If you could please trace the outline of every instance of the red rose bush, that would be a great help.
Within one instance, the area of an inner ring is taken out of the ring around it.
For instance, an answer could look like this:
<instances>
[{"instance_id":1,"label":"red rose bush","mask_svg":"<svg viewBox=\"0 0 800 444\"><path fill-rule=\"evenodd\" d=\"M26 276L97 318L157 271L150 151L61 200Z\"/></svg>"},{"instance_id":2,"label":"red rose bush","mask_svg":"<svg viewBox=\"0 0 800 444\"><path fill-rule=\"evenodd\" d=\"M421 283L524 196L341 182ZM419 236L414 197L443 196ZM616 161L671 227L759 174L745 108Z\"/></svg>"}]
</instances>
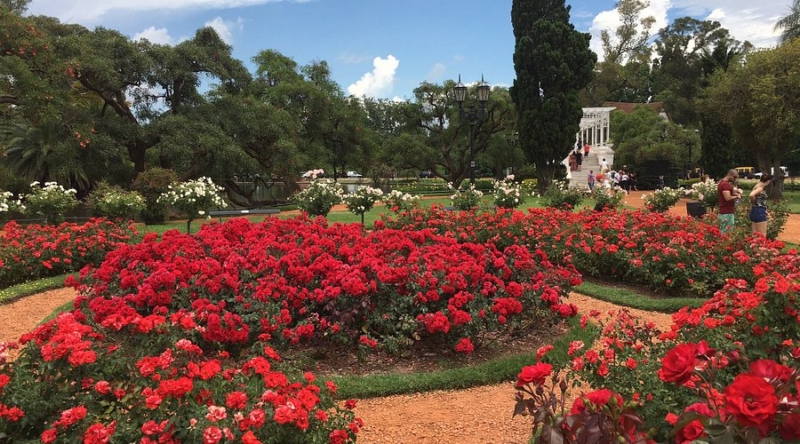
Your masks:
<instances>
[{"instance_id":1,"label":"red rose bush","mask_svg":"<svg viewBox=\"0 0 800 444\"><path fill-rule=\"evenodd\" d=\"M382 348L391 351L421 343L469 354L488 337L532 324L545 325L576 313L576 308L559 302L577 278L574 269L551 263L544 252L511 245L501 250L492 243L462 243L429 230L380 230L364 235L359 225L328 225L322 220L273 218L255 225L242 218L203 226L195 236L169 231L160 239L148 234L139 245L120 245L99 266L83 268L80 279L70 282L81 291L73 309L22 337L18 360L0 365L0 434L15 440L38 438L45 442L272 442L352 442L362 423L346 408L338 408L334 401L336 387L286 364L280 357L298 345L348 344L365 349Z\"/></svg>"},{"instance_id":2,"label":"red rose bush","mask_svg":"<svg viewBox=\"0 0 800 444\"><path fill-rule=\"evenodd\" d=\"M123 244L135 239L137 232L133 225L120 225L105 219L92 219L83 224L65 223L58 225L44 225L34 224L22 226L12 221L3 226L4 235L0 235L0 289L24 282L76 271L89 264L99 264L108 252Z\"/></svg>"}]
</instances>

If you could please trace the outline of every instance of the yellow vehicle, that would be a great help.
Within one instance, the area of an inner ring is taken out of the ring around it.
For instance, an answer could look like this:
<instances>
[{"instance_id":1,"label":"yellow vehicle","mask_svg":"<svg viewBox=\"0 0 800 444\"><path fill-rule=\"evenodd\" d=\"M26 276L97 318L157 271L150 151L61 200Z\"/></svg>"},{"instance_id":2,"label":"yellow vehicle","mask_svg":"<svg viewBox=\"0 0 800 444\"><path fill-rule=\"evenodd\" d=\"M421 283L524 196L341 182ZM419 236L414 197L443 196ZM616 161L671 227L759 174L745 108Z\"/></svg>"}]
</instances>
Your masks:
<instances>
[{"instance_id":1,"label":"yellow vehicle","mask_svg":"<svg viewBox=\"0 0 800 444\"><path fill-rule=\"evenodd\" d=\"M744 166L740 167L736 167L735 169L739 175L740 178L747 179L752 178L755 172L755 168L751 166Z\"/></svg>"}]
</instances>

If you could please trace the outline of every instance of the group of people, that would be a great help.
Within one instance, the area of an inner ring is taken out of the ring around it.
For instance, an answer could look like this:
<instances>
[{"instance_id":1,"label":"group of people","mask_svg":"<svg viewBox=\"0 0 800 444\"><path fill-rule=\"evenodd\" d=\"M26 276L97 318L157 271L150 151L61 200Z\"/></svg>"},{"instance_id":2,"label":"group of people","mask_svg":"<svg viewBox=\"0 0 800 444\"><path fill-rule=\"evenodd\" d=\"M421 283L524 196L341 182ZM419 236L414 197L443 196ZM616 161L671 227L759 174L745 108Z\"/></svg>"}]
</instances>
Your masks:
<instances>
[{"instance_id":1,"label":"group of people","mask_svg":"<svg viewBox=\"0 0 800 444\"><path fill-rule=\"evenodd\" d=\"M593 170L590 170L587 176L587 181L590 191L593 190L596 184L600 183L607 188L616 188L618 187L627 192L634 191L638 191L637 184L637 174L634 172L627 172L624 168L618 171L612 170L608 171L608 166L604 158L601 166L601 170L599 174L595 174Z\"/></svg>"},{"instance_id":2,"label":"group of people","mask_svg":"<svg viewBox=\"0 0 800 444\"><path fill-rule=\"evenodd\" d=\"M731 169L721 181L718 186L718 192L719 212L718 216L721 233L727 233L733 228L735 221L735 208L737 203L743 196L743 190L735 186L739 175L735 169ZM767 203L768 197L766 190L772 180L772 175L768 174L763 174L748 196L751 208L749 214L753 233L759 233L766 236L767 230Z\"/></svg>"},{"instance_id":3,"label":"group of people","mask_svg":"<svg viewBox=\"0 0 800 444\"><path fill-rule=\"evenodd\" d=\"M588 159L590 152L591 148L589 144L583 144L580 142L578 142L577 147L570 154L568 158L568 162L570 171L581 171L581 166L584 159Z\"/></svg>"}]
</instances>

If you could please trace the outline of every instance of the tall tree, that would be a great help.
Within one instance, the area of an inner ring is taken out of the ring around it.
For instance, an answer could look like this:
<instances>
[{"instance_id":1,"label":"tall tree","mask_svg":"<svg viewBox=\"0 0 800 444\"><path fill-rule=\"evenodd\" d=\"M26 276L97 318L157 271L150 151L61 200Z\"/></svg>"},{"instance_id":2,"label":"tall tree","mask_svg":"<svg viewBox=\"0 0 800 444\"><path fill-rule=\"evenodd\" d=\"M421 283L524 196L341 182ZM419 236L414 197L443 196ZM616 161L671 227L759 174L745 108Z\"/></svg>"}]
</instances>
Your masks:
<instances>
[{"instance_id":1,"label":"tall tree","mask_svg":"<svg viewBox=\"0 0 800 444\"><path fill-rule=\"evenodd\" d=\"M562 0L513 0L511 15L515 38L514 66L517 76L510 92L517 111L517 126L520 146L537 169L538 189L542 192L548 188L561 162L570 152L583 114L578 94L592 79L596 56L589 48L591 36L577 31L569 21L571 8Z\"/></svg>"},{"instance_id":2,"label":"tall tree","mask_svg":"<svg viewBox=\"0 0 800 444\"><path fill-rule=\"evenodd\" d=\"M774 30L782 30L778 41L783 44L799 37L800 37L800 0L794 0L787 14L776 22Z\"/></svg>"},{"instance_id":3,"label":"tall tree","mask_svg":"<svg viewBox=\"0 0 800 444\"><path fill-rule=\"evenodd\" d=\"M654 16L641 17L642 12L649 6L649 1L635 0L620 0L614 5L621 19L621 23L612 34L607 30L601 31L601 39L605 61L622 65L632 61L649 62L651 51L649 44L650 31L655 21Z\"/></svg>"}]
</instances>

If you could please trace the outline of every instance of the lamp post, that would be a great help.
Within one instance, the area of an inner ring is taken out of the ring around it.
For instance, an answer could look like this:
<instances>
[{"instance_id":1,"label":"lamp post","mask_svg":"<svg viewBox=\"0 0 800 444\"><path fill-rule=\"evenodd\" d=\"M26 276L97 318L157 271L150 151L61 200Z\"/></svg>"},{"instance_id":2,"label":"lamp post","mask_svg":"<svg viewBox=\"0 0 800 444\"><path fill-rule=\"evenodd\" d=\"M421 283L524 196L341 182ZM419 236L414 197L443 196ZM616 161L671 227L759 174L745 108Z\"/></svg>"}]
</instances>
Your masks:
<instances>
[{"instance_id":1,"label":"lamp post","mask_svg":"<svg viewBox=\"0 0 800 444\"><path fill-rule=\"evenodd\" d=\"M485 110L490 90L490 86L483 80L483 75L477 89L477 97L479 105L477 109L472 103L466 111L463 105L467 94L467 88L462 82L459 74L459 79L454 88L454 93L455 99L458 105L460 117L466 120L470 127L470 184L475 185L475 170L474 147L475 131L478 123L484 119L485 115Z\"/></svg>"}]
</instances>

